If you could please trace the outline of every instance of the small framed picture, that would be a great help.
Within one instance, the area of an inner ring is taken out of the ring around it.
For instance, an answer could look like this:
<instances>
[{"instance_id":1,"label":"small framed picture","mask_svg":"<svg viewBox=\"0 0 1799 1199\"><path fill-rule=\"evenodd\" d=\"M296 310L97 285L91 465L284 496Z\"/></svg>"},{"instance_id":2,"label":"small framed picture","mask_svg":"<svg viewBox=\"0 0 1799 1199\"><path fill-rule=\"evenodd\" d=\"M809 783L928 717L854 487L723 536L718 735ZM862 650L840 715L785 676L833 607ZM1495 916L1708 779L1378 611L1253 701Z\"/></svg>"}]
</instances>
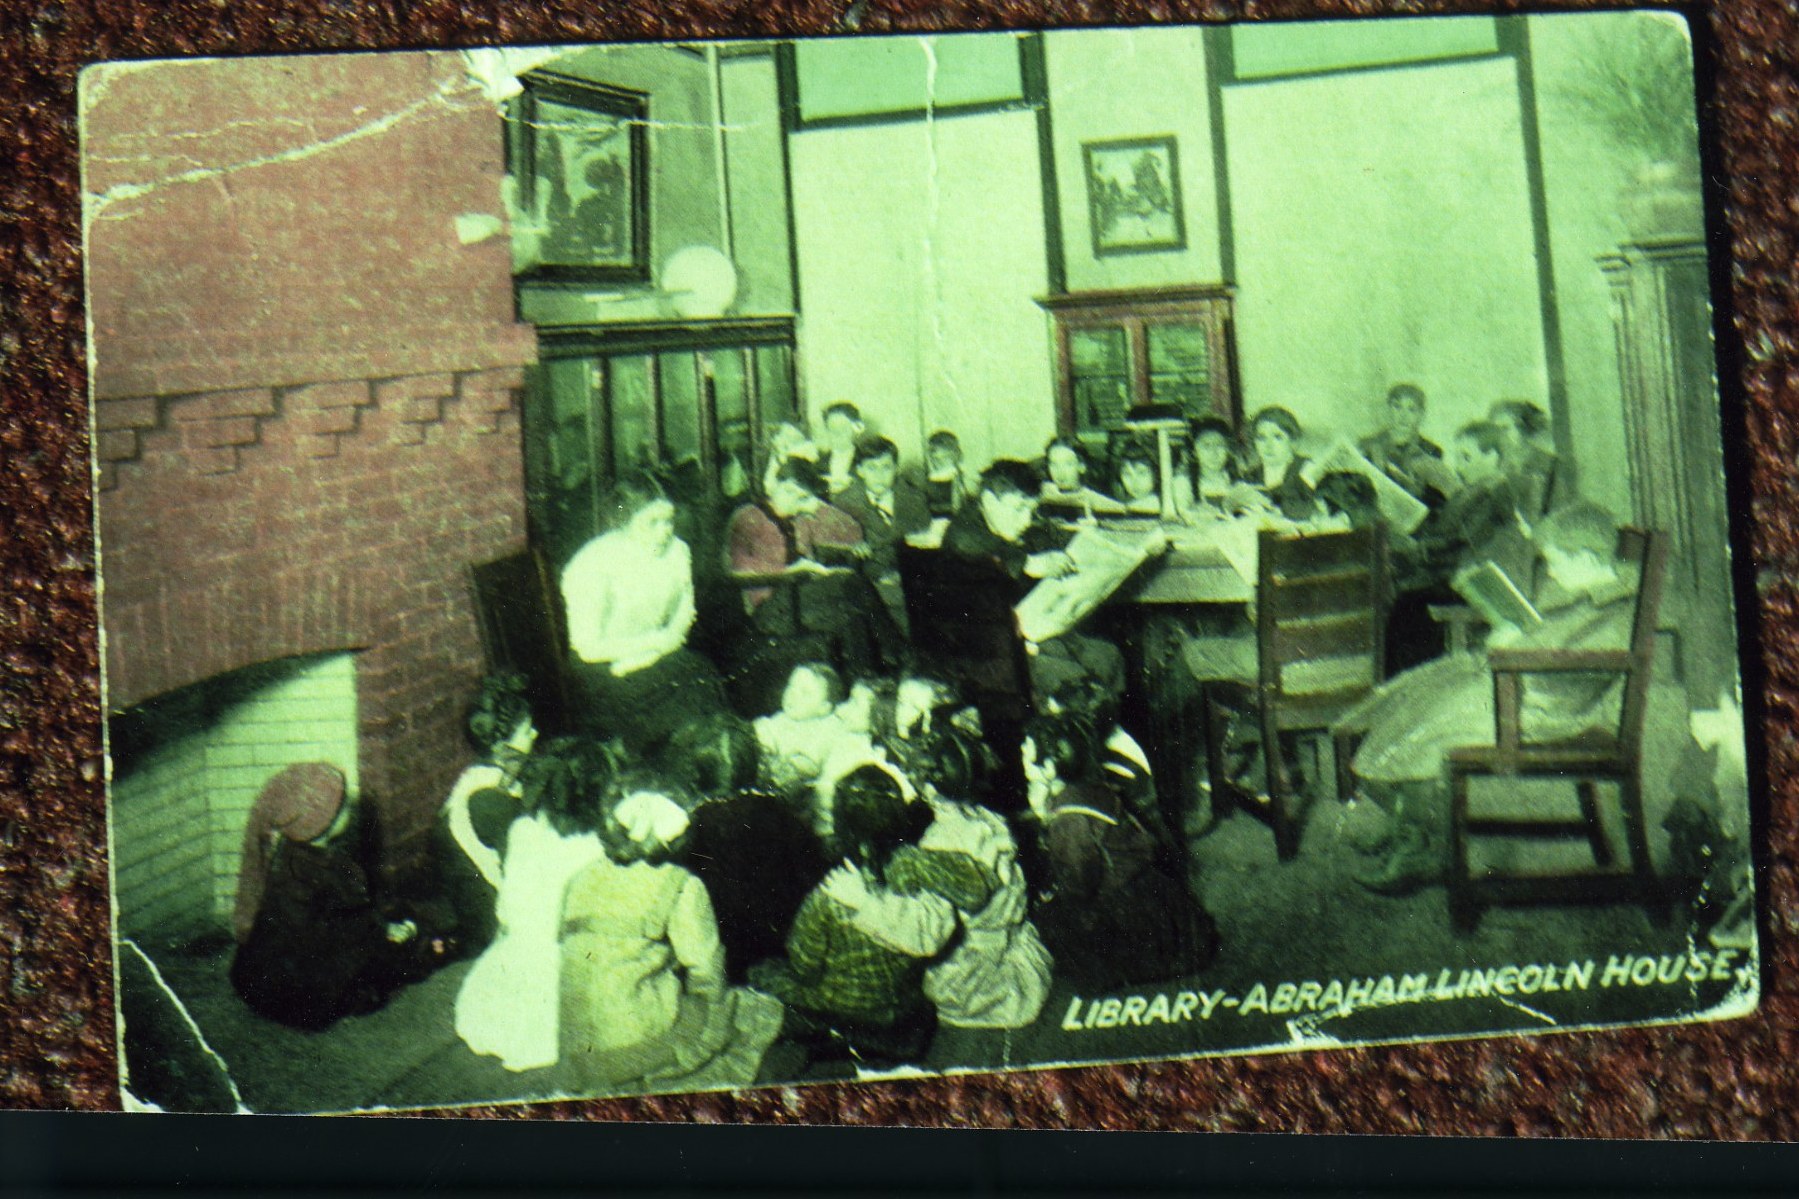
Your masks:
<instances>
[{"instance_id":1,"label":"small framed picture","mask_svg":"<svg viewBox=\"0 0 1799 1199\"><path fill-rule=\"evenodd\" d=\"M519 78L524 89L513 103L514 126L512 176L521 220L514 220L515 264L521 277L537 282L587 284L649 280L649 232L647 154L645 131L649 100L645 94L546 72L533 72Z\"/></svg>"},{"instance_id":2,"label":"small framed picture","mask_svg":"<svg viewBox=\"0 0 1799 1199\"><path fill-rule=\"evenodd\" d=\"M1186 246L1176 143L1174 136L1153 137L1083 143L1083 154L1094 256L1179 250Z\"/></svg>"}]
</instances>

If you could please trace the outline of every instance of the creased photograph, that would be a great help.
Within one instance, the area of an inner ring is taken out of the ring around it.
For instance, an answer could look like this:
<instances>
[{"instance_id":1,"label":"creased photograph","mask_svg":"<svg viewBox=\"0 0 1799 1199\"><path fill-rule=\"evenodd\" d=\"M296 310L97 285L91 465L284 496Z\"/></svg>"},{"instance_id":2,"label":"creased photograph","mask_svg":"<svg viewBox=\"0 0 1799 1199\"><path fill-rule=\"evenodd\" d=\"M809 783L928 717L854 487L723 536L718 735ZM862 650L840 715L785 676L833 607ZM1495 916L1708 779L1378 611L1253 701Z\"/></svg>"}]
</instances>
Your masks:
<instances>
[{"instance_id":1,"label":"creased photograph","mask_svg":"<svg viewBox=\"0 0 1799 1199\"><path fill-rule=\"evenodd\" d=\"M331 1113L699 1091L1577 1030L1746 1016L1759 1001L1750 802L1691 40L1677 15L1617 12L110 62L81 76L82 165L120 1041L125 1103L136 1110Z\"/></svg>"}]
</instances>

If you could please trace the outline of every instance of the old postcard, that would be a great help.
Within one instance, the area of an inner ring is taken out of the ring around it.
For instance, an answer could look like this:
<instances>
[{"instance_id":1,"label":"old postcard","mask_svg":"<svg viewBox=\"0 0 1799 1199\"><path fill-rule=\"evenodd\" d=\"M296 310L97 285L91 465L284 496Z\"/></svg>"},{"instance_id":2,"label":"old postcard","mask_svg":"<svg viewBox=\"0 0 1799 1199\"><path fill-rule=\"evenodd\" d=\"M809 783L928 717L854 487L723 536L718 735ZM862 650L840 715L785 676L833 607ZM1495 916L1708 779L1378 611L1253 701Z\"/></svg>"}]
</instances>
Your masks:
<instances>
[{"instance_id":1,"label":"old postcard","mask_svg":"<svg viewBox=\"0 0 1799 1199\"><path fill-rule=\"evenodd\" d=\"M122 1056L128 1105L169 1110L335 1112L712 1089L1528 1033L1741 1016L1758 1002L1749 803L1690 41L1679 18L1644 12L105 63L82 76L83 166Z\"/></svg>"}]
</instances>

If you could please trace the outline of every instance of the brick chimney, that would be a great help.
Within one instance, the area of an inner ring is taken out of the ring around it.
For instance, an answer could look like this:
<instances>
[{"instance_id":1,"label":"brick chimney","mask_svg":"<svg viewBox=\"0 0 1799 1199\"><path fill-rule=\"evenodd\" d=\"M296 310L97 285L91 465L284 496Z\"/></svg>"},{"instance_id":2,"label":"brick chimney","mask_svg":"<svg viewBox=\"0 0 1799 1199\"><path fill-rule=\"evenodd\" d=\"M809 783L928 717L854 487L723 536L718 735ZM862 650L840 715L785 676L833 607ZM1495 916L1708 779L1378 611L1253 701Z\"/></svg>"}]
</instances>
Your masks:
<instances>
[{"instance_id":1,"label":"brick chimney","mask_svg":"<svg viewBox=\"0 0 1799 1199\"><path fill-rule=\"evenodd\" d=\"M107 65L84 78L89 290L108 711L114 712L243 666L302 655L354 652L360 792L377 806L393 868L412 860L466 754L459 720L483 667L466 568L522 547L525 527L517 388L535 353L534 330L514 321L507 235L481 236L502 213L502 118L453 53L319 57Z\"/></svg>"}]
</instances>

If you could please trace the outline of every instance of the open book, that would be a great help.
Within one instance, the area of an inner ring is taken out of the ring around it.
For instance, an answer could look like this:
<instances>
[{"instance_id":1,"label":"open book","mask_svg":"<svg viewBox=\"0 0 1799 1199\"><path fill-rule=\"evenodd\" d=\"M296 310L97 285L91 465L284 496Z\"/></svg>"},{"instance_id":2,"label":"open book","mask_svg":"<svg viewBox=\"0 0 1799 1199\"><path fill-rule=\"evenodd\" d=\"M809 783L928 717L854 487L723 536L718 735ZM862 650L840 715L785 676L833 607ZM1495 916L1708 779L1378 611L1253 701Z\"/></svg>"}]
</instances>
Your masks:
<instances>
[{"instance_id":1,"label":"open book","mask_svg":"<svg viewBox=\"0 0 1799 1199\"><path fill-rule=\"evenodd\" d=\"M1504 571L1490 560L1461 569L1452 579L1452 586L1490 623L1496 625L1511 625L1527 631L1542 625L1543 617Z\"/></svg>"},{"instance_id":2,"label":"open book","mask_svg":"<svg viewBox=\"0 0 1799 1199\"><path fill-rule=\"evenodd\" d=\"M1088 527L1078 532L1065 551L1076 565L1076 572L1059 578L1040 580L1015 608L1021 634L1029 641L1042 642L1066 632L1108 598L1164 540L1158 531L1138 533Z\"/></svg>"},{"instance_id":3,"label":"open book","mask_svg":"<svg viewBox=\"0 0 1799 1199\"><path fill-rule=\"evenodd\" d=\"M1429 513L1429 507L1374 465L1350 440L1342 439L1333 444L1329 450L1307 463L1301 474L1308 485L1314 487L1325 474L1342 471L1363 475L1373 483L1379 510L1389 529L1396 533L1409 534L1415 531Z\"/></svg>"}]
</instances>

